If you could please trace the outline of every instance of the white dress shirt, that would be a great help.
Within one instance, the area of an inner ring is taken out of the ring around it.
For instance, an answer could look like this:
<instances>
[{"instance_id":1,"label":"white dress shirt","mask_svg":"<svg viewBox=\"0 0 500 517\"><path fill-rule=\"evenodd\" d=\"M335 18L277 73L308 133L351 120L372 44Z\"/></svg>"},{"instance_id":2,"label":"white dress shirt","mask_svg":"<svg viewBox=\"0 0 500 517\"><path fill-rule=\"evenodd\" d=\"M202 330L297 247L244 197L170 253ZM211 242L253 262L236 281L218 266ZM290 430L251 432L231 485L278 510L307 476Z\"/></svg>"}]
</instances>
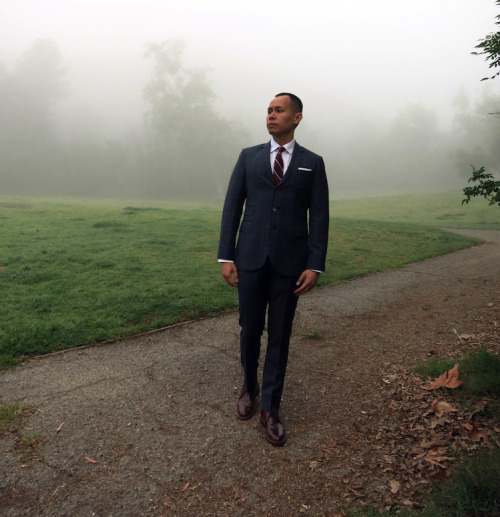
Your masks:
<instances>
[{"instance_id":1,"label":"white dress shirt","mask_svg":"<svg viewBox=\"0 0 500 517\"><path fill-rule=\"evenodd\" d=\"M282 156L284 164L284 175L290 163L290 162L295 145L295 139L283 146L286 151L282 153ZM278 150L281 146L277 143L276 143L272 137L270 144L271 144L270 160L271 170L273 170L276 157Z\"/></svg>"}]
</instances>

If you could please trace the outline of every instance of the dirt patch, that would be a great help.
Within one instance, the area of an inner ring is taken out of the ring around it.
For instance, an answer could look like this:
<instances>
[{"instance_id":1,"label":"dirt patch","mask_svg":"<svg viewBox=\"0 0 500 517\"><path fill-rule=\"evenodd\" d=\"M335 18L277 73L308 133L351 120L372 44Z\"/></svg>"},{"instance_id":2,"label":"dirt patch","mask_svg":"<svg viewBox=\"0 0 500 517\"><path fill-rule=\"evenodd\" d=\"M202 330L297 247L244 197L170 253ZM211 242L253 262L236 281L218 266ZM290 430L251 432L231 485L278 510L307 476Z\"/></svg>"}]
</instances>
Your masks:
<instances>
[{"instance_id":1,"label":"dirt patch","mask_svg":"<svg viewBox=\"0 0 500 517\"><path fill-rule=\"evenodd\" d=\"M438 394L447 400L447 392L428 392L408 369L430 357L454 357L485 344L496 352L500 352L500 232L463 232L489 241L477 247L310 293L299 301L281 415L290 436L284 448L271 448L256 417L245 423L236 418L235 409L241 381L239 365L237 313L201 321L111 345L74 350L31 361L0 374L2 402L28 403L34 409L25 426L0 438L1 457L0 505L4 516L159 515L335 515L344 503L355 501L387 507L396 504L418 506L431 478L446 475L456 451L485 447L496 435L490 423L462 411L447 411L439 417L431 410ZM24 468L19 461L15 437L41 435L46 439L35 460ZM479 439L464 424L475 426Z\"/></svg>"}]
</instances>

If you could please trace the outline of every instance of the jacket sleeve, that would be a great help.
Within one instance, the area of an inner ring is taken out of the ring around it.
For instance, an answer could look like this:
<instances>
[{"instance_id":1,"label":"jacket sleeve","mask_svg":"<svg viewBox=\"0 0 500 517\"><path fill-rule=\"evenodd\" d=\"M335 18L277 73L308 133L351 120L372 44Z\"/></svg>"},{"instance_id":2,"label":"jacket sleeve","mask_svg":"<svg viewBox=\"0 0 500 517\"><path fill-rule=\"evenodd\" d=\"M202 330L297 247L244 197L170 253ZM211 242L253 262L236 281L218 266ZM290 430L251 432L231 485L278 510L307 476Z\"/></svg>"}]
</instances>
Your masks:
<instances>
[{"instance_id":1,"label":"jacket sleeve","mask_svg":"<svg viewBox=\"0 0 500 517\"><path fill-rule=\"evenodd\" d=\"M245 150L242 150L231 176L224 204L222 216L218 255L218 259L223 260L234 260L235 256L236 238L246 197L246 181L245 158Z\"/></svg>"},{"instance_id":2,"label":"jacket sleeve","mask_svg":"<svg viewBox=\"0 0 500 517\"><path fill-rule=\"evenodd\" d=\"M315 175L311 193L311 197L309 211L309 235L307 261L307 269L321 271L325 271L325 265L328 242L329 222L329 194L328 185L324 162L322 158L318 156L318 169Z\"/></svg>"}]
</instances>

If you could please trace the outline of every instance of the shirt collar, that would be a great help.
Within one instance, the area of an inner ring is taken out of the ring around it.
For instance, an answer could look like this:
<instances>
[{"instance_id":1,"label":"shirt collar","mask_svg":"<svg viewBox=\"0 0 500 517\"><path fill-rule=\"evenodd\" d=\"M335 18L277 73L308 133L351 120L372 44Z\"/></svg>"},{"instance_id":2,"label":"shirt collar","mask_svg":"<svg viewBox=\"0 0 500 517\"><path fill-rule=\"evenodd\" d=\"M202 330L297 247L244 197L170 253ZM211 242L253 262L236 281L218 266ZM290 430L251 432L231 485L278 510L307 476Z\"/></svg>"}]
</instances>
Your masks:
<instances>
[{"instance_id":1,"label":"shirt collar","mask_svg":"<svg viewBox=\"0 0 500 517\"><path fill-rule=\"evenodd\" d=\"M295 140L294 139L283 146L290 155L292 154L295 146ZM277 143L275 141L273 137L270 142L271 146L271 153L276 151L279 147L282 147Z\"/></svg>"}]
</instances>

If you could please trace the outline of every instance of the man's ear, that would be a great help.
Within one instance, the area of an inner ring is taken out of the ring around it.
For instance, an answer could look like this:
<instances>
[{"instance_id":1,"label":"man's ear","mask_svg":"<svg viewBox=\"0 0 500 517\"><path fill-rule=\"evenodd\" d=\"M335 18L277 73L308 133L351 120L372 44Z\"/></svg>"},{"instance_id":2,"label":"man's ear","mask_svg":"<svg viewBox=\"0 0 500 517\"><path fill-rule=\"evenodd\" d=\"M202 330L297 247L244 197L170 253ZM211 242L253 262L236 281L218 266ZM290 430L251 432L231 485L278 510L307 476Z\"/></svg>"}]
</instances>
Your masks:
<instances>
[{"instance_id":1,"label":"man's ear","mask_svg":"<svg viewBox=\"0 0 500 517\"><path fill-rule=\"evenodd\" d=\"M296 126L297 126L302 119L302 113L299 112L294 115L294 122Z\"/></svg>"}]
</instances>

